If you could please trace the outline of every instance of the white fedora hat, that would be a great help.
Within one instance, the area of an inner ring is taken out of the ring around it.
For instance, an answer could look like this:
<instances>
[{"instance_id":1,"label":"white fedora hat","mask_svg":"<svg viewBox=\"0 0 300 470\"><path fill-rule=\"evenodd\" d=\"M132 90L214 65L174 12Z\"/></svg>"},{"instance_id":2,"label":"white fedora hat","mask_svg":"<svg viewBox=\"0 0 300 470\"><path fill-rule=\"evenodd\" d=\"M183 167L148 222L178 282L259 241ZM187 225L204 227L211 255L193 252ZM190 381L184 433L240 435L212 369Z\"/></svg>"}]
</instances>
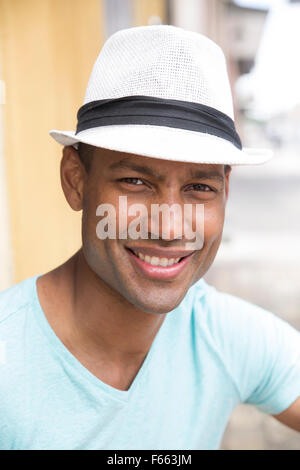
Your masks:
<instances>
[{"instance_id":1,"label":"white fedora hat","mask_svg":"<svg viewBox=\"0 0 300 470\"><path fill-rule=\"evenodd\" d=\"M203 35L168 25L136 27L118 31L106 41L94 65L89 81L83 106L78 111L78 122L76 131L65 131L51 130L50 134L59 144L76 146L80 142L112 150L155 158L184 162L238 165L261 164L272 158L272 150L243 148L235 128L232 98L224 54L219 46Z\"/></svg>"}]
</instances>

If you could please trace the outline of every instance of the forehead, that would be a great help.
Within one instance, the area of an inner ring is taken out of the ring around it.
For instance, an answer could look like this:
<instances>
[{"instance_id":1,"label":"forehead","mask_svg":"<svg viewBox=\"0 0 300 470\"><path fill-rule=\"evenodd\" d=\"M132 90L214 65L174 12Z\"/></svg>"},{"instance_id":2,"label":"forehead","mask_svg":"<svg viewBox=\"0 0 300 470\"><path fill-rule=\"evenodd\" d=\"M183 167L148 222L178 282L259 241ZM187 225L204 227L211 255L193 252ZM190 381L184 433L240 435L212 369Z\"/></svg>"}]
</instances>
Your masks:
<instances>
[{"instance_id":1,"label":"forehead","mask_svg":"<svg viewBox=\"0 0 300 470\"><path fill-rule=\"evenodd\" d=\"M185 162L179 162L131 154L103 149L96 148L94 152L94 159L97 166L101 166L102 170L109 172L120 172L128 170L144 173L159 178L174 173L181 175L185 175L206 176L211 177L224 175L224 164L218 164L195 163Z\"/></svg>"}]
</instances>

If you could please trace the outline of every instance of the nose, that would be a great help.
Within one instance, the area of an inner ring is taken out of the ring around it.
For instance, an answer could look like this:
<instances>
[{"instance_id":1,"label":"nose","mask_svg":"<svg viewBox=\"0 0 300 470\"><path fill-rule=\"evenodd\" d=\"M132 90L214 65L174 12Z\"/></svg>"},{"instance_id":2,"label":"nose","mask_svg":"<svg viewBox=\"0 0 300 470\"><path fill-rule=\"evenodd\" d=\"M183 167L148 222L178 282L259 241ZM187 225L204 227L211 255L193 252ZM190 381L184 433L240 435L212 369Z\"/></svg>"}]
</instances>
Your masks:
<instances>
[{"instance_id":1,"label":"nose","mask_svg":"<svg viewBox=\"0 0 300 470\"><path fill-rule=\"evenodd\" d=\"M151 238L156 239L161 239L167 241L179 240L183 238L183 203L179 194L173 189L166 188L163 195L151 203L150 208L150 215L149 226L151 234Z\"/></svg>"}]
</instances>

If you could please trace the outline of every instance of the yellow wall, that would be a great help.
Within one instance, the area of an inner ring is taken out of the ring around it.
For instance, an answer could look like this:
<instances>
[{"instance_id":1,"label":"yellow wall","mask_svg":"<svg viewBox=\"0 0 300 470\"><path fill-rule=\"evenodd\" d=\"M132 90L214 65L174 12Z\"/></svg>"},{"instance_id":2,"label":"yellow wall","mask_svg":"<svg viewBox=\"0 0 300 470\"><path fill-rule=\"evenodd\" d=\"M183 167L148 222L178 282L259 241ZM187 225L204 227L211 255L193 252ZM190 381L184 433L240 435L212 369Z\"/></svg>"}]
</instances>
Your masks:
<instances>
[{"instance_id":1,"label":"yellow wall","mask_svg":"<svg viewBox=\"0 0 300 470\"><path fill-rule=\"evenodd\" d=\"M165 0L133 0L133 25L138 26L147 25L149 20L152 15L161 17L163 24L166 19L166 4Z\"/></svg>"},{"instance_id":2,"label":"yellow wall","mask_svg":"<svg viewBox=\"0 0 300 470\"><path fill-rule=\"evenodd\" d=\"M48 130L52 128L63 129L74 129L76 122L76 112L81 105L92 65L103 43L103 16L100 0L0 0L0 60L1 78L6 83L6 103L3 107L4 119L4 145L15 274L15 283L34 274L47 271L67 259L80 245L80 213L74 213L67 204L60 187L59 172L59 165L62 147L48 136Z\"/></svg>"}]
</instances>

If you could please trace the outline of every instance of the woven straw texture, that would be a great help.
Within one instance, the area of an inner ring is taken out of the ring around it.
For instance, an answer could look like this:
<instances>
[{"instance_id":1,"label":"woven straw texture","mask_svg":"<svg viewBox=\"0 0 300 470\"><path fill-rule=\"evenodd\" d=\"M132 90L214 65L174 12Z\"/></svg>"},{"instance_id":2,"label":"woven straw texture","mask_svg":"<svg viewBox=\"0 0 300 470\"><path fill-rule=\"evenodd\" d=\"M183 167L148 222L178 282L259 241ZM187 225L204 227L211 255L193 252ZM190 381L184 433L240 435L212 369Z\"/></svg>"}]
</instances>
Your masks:
<instances>
[{"instance_id":1,"label":"woven straw texture","mask_svg":"<svg viewBox=\"0 0 300 470\"><path fill-rule=\"evenodd\" d=\"M216 44L202 35L169 25L162 26L150 26L133 28L117 32L106 42L95 63L88 85L84 103L100 99L117 98L125 96L142 95L168 99L174 99L199 103L218 109L233 119L233 107L224 54Z\"/></svg>"}]
</instances>

